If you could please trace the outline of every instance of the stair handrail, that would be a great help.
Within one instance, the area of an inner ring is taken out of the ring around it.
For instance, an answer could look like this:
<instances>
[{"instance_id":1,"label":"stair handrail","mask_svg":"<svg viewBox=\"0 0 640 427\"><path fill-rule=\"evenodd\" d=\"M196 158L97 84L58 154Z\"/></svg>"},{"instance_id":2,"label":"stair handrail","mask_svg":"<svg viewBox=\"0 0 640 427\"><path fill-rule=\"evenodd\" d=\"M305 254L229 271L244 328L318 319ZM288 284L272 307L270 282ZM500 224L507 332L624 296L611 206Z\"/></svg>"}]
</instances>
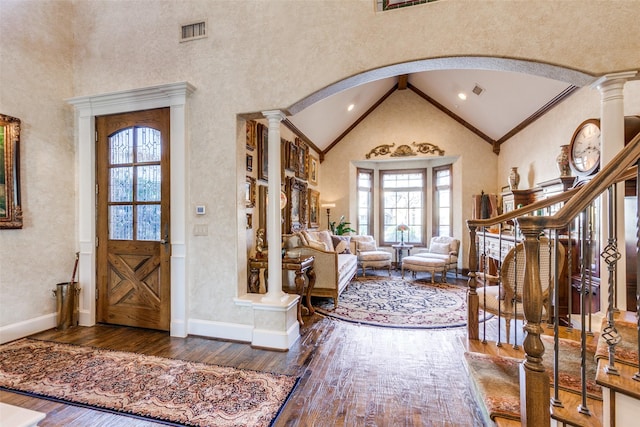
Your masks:
<instances>
[{"instance_id":1,"label":"stair handrail","mask_svg":"<svg viewBox=\"0 0 640 427\"><path fill-rule=\"evenodd\" d=\"M512 220L535 211L546 208L558 203L565 202L580 190L579 186L578 188L573 188L558 194L549 197L545 199L538 200L524 206L490 218L482 219L470 219L466 220L468 227L474 227L479 228L484 227L488 227Z\"/></svg>"},{"instance_id":2,"label":"stair handrail","mask_svg":"<svg viewBox=\"0 0 640 427\"><path fill-rule=\"evenodd\" d=\"M579 192L584 189L584 185L572 188L560 193L547 198L538 200L527 205L493 217L484 219L470 219L466 220L467 226L469 227L473 226L477 228L488 227L518 218L539 210L544 209L556 204L566 202ZM623 173L618 176L615 182L619 182L635 178L637 174L637 164L627 168ZM560 228L565 227L568 222L555 228ZM584 209L577 209L579 213L580 211ZM546 227L550 229L555 227Z\"/></svg>"}]
</instances>

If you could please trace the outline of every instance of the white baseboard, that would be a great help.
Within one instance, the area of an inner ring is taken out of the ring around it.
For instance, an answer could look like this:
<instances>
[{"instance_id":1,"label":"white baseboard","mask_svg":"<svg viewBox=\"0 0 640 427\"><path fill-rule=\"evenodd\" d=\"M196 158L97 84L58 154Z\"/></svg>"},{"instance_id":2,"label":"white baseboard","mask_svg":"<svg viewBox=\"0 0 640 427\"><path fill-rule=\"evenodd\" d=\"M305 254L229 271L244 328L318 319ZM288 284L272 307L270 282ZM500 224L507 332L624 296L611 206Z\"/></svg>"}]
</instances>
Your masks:
<instances>
[{"instance_id":1,"label":"white baseboard","mask_svg":"<svg viewBox=\"0 0 640 427\"><path fill-rule=\"evenodd\" d=\"M55 313L46 315L24 321L0 327L0 344L15 340L21 338L56 327L57 325L56 321L57 317Z\"/></svg>"},{"instance_id":2,"label":"white baseboard","mask_svg":"<svg viewBox=\"0 0 640 427\"><path fill-rule=\"evenodd\" d=\"M281 332L272 330L256 329L253 330L253 339L251 345L255 347L279 350L288 350L298 339L300 335L299 330L300 326L298 322L294 322L286 332Z\"/></svg>"},{"instance_id":3,"label":"white baseboard","mask_svg":"<svg viewBox=\"0 0 640 427\"><path fill-rule=\"evenodd\" d=\"M299 337L299 323L295 321L287 331L279 331L260 329L254 329L253 325L248 325L191 319L188 323L188 334L213 338L224 339L249 343L253 346L281 350L288 350L296 341ZM0 327L0 344L18 339L56 327L56 313Z\"/></svg>"},{"instance_id":4,"label":"white baseboard","mask_svg":"<svg viewBox=\"0 0 640 427\"><path fill-rule=\"evenodd\" d=\"M231 340L250 343L252 342L253 330L253 325L246 325L230 323L194 319L188 320L188 334L202 336L211 338L215 338Z\"/></svg>"}]
</instances>

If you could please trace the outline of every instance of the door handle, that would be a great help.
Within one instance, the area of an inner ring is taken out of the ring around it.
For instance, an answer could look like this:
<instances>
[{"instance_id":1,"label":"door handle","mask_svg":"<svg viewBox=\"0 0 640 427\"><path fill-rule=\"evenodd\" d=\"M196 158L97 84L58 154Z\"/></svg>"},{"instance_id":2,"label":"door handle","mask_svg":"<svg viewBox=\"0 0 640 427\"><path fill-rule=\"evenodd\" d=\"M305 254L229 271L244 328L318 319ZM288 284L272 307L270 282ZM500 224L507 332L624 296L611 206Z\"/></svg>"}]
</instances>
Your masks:
<instances>
[{"instance_id":1,"label":"door handle","mask_svg":"<svg viewBox=\"0 0 640 427\"><path fill-rule=\"evenodd\" d=\"M168 232L168 226L169 225L165 224L164 236L160 241L160 243L164 245L168 245L170 242Z\"/></svg>"}]
</instances>

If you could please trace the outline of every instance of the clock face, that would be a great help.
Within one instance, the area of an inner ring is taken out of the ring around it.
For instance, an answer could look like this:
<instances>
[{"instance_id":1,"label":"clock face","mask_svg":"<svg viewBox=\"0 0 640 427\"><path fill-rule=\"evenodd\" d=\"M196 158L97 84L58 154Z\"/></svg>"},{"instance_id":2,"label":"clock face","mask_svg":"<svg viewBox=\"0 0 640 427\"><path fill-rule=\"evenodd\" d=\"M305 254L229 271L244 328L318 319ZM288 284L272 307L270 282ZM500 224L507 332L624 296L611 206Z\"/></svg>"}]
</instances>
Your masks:
<instances>
[{"instance_id":1,"label":"clock face","mask_svg":"<svg viewBox=\"0 0 640 427\"><path fill-rule=\"evenodd\" d=\"M580 125L574 134L571 144L570 151L570 163L572 168L577 174L584 175L588 175L596 171L600 162L600 133L599 120L593 119L587 121Z\"/></svg>"}]
</instances>

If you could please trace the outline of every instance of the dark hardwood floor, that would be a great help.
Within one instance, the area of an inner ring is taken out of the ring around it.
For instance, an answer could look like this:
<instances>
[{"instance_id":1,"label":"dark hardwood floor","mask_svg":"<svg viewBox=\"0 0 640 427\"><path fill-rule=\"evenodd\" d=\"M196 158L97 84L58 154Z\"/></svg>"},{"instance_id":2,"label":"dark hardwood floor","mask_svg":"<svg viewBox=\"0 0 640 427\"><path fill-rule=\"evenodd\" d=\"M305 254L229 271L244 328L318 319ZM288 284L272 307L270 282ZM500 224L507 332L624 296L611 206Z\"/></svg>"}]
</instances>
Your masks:
<instances>
[{"instance_id":1,"label":"dark hardwood floor","mask_svg":"<svg viewBox=\"0 0 640 427\"><path fill-rule=\"evenodd\" d=\"M466 337L466 328L431 330L406 330L357 325L315 315L306 319L300 338L287 353L253 348L247 344L196 337L174 338L163 332L106 325L71 328L65 331L50 330L34 335L36 338L147 354L301 376L301 381L275 422L274 426L483 426L481 416L471 393L470 383L465 373L461 340ZM128 417L0 391L0 401L48 413L40 427L57 426L155 426L159 424ZM490 328L495 331L497 323L491 319ZM464 279L458 279L457 283L464 285Z\"/></svg>"}]
</instances>

